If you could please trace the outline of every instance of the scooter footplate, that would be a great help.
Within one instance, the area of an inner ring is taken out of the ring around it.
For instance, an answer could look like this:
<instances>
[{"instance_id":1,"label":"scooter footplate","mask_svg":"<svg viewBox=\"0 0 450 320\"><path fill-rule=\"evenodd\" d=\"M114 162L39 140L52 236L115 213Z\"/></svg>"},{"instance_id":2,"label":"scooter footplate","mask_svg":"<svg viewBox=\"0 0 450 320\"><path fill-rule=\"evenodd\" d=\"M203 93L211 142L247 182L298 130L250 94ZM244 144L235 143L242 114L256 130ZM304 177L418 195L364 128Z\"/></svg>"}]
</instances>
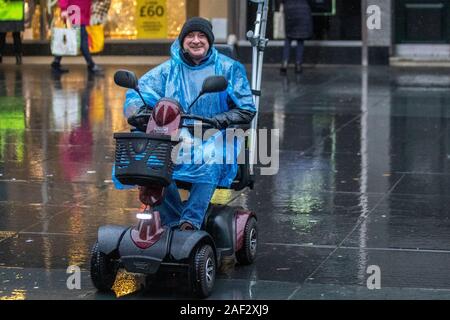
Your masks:
<instances>
[{"instance_id":1,"label":"scooter footplate","mask_svg":"<svg viewBox=\"0 0 450 320\"><path fill-rule=\"evenodd\" d=\"M159 270L162 260L156 258L140 256L124 256L126 257L121 257L121 261L123 265L127 272L135 273L154 274Z\"/></svg>"}]
</instances>

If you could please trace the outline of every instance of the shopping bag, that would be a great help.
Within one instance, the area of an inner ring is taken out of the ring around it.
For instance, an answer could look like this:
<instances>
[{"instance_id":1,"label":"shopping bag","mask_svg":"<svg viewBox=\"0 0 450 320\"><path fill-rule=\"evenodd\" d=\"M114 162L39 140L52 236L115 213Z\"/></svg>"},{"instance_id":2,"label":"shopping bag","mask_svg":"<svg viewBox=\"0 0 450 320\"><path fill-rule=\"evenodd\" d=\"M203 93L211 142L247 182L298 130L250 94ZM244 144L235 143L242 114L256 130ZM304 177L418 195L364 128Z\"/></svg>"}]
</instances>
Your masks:
<instances>
[{"instance_id":1,"label":"shopping bag","mask_svg":"<svg viewBox=\"0 0 450 320\"><path fill-rule=\"evenodd\" d=\"M52 55L57 56L78 56L80 49L80 32L79 28L69 27L64 28L57 27L53 27L51 33L51 51Z\"/></svg>"},{"instance_id":2,"label":"shopping bag","mask_svg":"<svg viewBox=\"0 0 450 320\"><path fill-rule=\"evenodd\" d=\"M90 53L98 53L104 50L104 30L103 25L89 25L91 26L86 26L86 30L88 34L88 41L89 49Z\"/></svg>"},{"instance_id":3,"label":"shopping bag","mask_svg":"<svg viewBox=\"0 0 450 320\"><path fill-rule=\"evenodd\" d=\"M273 38L276 39L285 39L285 26L284 7L281 3L279 11L275 11L274 13L273 20Z\"/></svg>"},{"instance_id":4,"label":"shopping bag","mask_svg":"<svg viewBox=\"0 0 450 320\"><path fill-rule=\"evenodd\" d=\"M103 25L107 22L108 16L108 12L110 8L111 4L111 0L94 0L92 3L91 8L91 12L90 25L94 25L103 24Z\"/></svg>"}]
</instances>

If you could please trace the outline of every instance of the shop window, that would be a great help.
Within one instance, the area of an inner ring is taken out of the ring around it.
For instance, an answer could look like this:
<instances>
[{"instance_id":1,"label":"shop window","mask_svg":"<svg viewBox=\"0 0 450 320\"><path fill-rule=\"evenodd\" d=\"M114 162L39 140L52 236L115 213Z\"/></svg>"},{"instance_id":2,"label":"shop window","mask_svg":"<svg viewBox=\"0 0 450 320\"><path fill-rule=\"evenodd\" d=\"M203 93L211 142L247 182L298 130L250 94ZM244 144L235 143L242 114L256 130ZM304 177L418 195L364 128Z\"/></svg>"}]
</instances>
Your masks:
<instances>
[{"instance_id":1,"label":"shop window","mask_svg":"<svg viewBox=\"0 0 450 320\"><path fill-rule=\"evenodd\" d=\"M320 14L319 5L317 8L316 13L313 18L314 28L314 40L361 40L361 0L334 0L334 9L332 14L327 13L325 14Z\"/></svg>"},{"instance_id":2,"label":"shop window","mask_svg":"<svg viewBox=\"0 0 450 320\"><path fill-rule=\"evenodd\" d=\"M111 0L111 3L105 27L105 39L174 39L178 36L182 26L186 20L186 0ZM57 7L57 0L45 1L46 5L42 8L36 1L30 0L26 0L25 5L25 26L24 39L32 40L37 40L41 38L41 32L43 32L43 38L49 40L50 38L50 25ZM152 16L158 16L159 19L152 19ZM47 6L50 6L51 10L47 10ZM144 28L147 28L146 32L142 32ZM43 20L45 25L41 26ZM164 10L159 9L160 5ZM44 14L44 19L40 18Z\"/></svg>"},{"instance_id":3,"label":"shop window","mask_svg":"<svg viewBox=\"0 0 450 320\"><path fill-rule=\"evenodd\" d=\"M308 0L312 7L314 30L314 35L312 40L361 40L361 0ZM278 9L279 1L275 0L270 7L268 20L267 35L268 39L273 39L273 11ZM253 24L255 20L257 6L249 3L248 5L247 26L249 30L253 28Z\"/></svg>"},{"instance_id":4,"label":"shop window","mask_svg":"<svg viewBox=\"0 0 450 320\"><path fill-rule=\"evenodd\" d=\"M112 0L107 22L105 26L105 37L112 39L173 39L177 37L186 18L186 0Z\"/></svg>"}]
</instances>

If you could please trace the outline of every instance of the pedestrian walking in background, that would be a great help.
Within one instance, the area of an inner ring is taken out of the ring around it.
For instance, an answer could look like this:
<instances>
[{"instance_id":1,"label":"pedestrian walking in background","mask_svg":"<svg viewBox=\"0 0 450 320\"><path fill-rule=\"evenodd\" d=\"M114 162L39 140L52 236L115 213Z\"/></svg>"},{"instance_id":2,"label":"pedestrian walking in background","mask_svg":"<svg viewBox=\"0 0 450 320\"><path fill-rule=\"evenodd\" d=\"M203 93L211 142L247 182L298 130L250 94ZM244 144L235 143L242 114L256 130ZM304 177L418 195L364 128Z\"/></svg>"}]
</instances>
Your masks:
<instances>
[{"instance_id":1,"label":"pedestrian walking in background","mask_svg":"<svg viewBox=\"0 0 450 320\"><path fill-rule=\"evenodd\" d=\"M302 68L304 52L304 40L311 38L313 34L313 25L310 5L307 0L281 0L281 4L284 4L285 26L286 37L283 52L281 70L280 68L281 74L286 74L289 63L291 44L293 40L297 41L295 68L295 72L299 74L302 72Z\"/></svg>"},{"instance_id":2,"label":"pedestrian walking in background","mask_svg":"<svg viewBox=\"0 0 450 320\"><path fill-rule=\"evenodd\" d=\"M0 63L2 63L3 53L6 42L6 38L7 32L12 32L14 45L13 47L16 58L16 64L19 65L22 63L22 50L21 33L24 29L24 1L20 0L0 0Z\"/></svg>"},{"instance_id":3,"label":"pedestrian walking in background","mask_svg":"<svg viewBox=\"0 0 450 320\"><path fill-rule=\"evenodd\" d=\"M61 10L61 17L64 19L76 20L73 16L69 16L67 11L70 6L78 6L80 9L80 49L86 61L89 72L93 74L99 75L103 74L103 69L98 66L93 60L89 50L88 38L88 34L86 30L86 26L90 25L90 18L91 12L92 0L58 0L58 4ZM68 72L68 70L61 67L62 56L55 56L54 60L51 65L52 71L59 74Z\"/></svg>"}]
</instances>

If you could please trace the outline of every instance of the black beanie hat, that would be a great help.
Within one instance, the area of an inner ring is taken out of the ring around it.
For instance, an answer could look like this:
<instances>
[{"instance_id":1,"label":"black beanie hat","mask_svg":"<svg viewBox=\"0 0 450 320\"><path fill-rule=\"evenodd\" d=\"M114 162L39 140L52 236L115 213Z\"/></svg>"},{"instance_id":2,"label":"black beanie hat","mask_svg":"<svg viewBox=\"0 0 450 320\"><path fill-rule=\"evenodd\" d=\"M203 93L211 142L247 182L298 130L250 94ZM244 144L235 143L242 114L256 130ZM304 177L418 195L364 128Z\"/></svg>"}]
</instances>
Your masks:
<instances>
[{"instance_id":1,"label":"black beanie hat","mask_svg":"<svg viewBox=\"0 0 450 320\"><path fill-rule=\"evenodd\" d=\"M183 44L184 39L190 32L194 32L195 31L204 33L206 36L210 46L212 46L215 40L214 35L212 29L212 24L207 20L203 18L199 17L193 17L188 20L183 26L179 36L180 45L182 46Z\"/></svg>"}]
</instances>

